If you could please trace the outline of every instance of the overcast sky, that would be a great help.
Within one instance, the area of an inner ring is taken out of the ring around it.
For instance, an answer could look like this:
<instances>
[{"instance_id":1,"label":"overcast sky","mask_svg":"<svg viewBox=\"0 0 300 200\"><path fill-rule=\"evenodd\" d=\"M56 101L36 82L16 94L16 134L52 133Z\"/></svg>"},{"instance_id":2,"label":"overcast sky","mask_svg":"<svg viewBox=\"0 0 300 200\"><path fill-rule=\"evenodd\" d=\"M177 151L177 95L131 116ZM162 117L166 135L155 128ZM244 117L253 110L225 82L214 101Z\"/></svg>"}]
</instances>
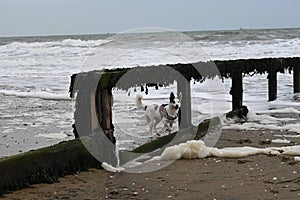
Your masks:
<instances>
[{"instance_id":1,"label":"overcast sky","mask_svg":"<svg viewBox=\"0 0 300 200\"><path fill-rule=\"evenodd\" d=\"M172 29L180 31L199 30L223 30L245 28L289 28L300 27L300 0L0 0L0 36L41 35L52 35L73 34L115 33L135 28L150 27L158 27Z\"/></svg>"}]
</instances>

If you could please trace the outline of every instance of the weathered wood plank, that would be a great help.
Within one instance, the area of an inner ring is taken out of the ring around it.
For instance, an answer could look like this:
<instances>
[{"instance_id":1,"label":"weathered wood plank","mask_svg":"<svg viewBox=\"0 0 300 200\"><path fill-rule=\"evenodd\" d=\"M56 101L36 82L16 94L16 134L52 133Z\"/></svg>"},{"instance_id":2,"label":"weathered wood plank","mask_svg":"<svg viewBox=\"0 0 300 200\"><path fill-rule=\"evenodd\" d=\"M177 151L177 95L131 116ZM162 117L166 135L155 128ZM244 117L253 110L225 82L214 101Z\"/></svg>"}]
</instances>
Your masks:
<instances>
[{"instance_id":1,"label":"weathered wood plank","mask_svg":"<svg viewBox=\"0 0 300 200\"><path fill-rule=\"evenodd\" d=\"M268 95L269 101L273 101L277 99L277 72L273 70L271 70L268 75Z\"/></svg>"},{"instance_id":2,"label":"weathered wood plank","mask_svg":"<svg viewBox=\"0 0 300 200\"><path fill-rule=\"evenodd\" d=\"M298 66L294 66L293 75L293 79L294 93L300 93L300 64L296 65Z\"/></svg>"},{"instance_id":3,"label":"weathered wood plank","mask_svg":"<svg viewBox=\"0 0 300 200\"><path fill-rule=\"evenodd\" d=\"M179 96L180 92L182 97L181 104L181 108L179 113L179 117L178 122L179 120L179 125L180 129L187 128L190 126L191 126L191 93L190 82L187 80L183 78L180 80L178 80L177 85L177 92Z\"/></svg>"},{"instance_id":4,"label":"weathered wood plank","mask_svg":"<svg viewBox=\"0 0 300 200\"><path fill-rule=\"evenodd\" d=\"M232 85L230 93L232 96L232 110L237 110L241 108L243 104L243 79L241 70L237 70L239 69L232 71Z\"/></svg>"},{"instance_id":5,"label":"weathered wood plank","mask_svg":"<svg viewBox=\"0 0 300 200\"><path fill-rule=\"evenodd\" d=\"M100 168L101 163L94 158L85 148L80 139L74 139L74 140L63 142L53 146L44 148L17 155L6 158L0 160L0 197L5 192L20 189L36 183L51 183L57 181L58 178L66 175L73 174L79 171L86 170L89 168L94 167Z\"/></svg>"}]
</instances>

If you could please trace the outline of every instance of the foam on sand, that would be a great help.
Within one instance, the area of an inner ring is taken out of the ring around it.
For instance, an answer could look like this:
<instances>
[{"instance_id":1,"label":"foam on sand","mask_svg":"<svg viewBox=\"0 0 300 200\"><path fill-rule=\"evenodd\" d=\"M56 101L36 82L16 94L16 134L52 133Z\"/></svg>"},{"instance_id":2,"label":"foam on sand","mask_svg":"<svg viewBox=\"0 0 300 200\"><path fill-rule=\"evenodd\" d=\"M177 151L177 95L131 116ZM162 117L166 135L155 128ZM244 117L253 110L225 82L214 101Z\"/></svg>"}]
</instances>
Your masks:
<instances>
[{"instance_id":1,"label":"foam on sand","mask_svg":"<svg viewBox=\"0 0 300 200\"><path fill-rule=\"evenodd\" d=\"M247 146L241 147L231 147L221 148L209 147L205 145L204 141L200 140L192 140L177 145L171 146L166 148L160 156L156 156L142 164L145 164L157 161L173 161L181 159L200 159L208 157L231 158L242 158L250 156L262 154L267 155L284 155L297 156L293 159L296 161L300 161L300 145L283 147L274 147L260 148ZM118 167L114 167L106 163L103 163L102 166L105 170L113 172L117 172L124 171L126 168Z\"/></svg>"},{"instance_id":2,"label":"foam on sand","mask_svg":"<svg viewBox=\"0 0 300 200\"><path fill-rule=\"evenodd\" d=\"M211 156L215 157L236 158L246 157L251 155L262 154L266 154L270 151L267 149L263 149L251 147L236 147L226 148L220 149L211 147L207 147L203 141L201 140L197 141L193 140L192 141L188 141L185 143L180 143L182 144L172 146L165 149L161 156L158 156L153 159L156 160L169 160L188 159L192 159L203 158Z\"/></svg>"},{"instance_id":3,"label":"foam on sand","mask_svg":"<svg viewBox=\"0 0 300 200\"><path fill-rule=\"evenodd\" d=\"M282 118L270 116L265 113L272 114L286 114L290 115L291 113L298 114L299 111L293 108L283 108L285 109L271 110L267 110L262 113L255 112L251 111L247 114L247 120L245 123L241 124L237 124L232 120L225 120L225 124L223 128L226 129L248 130L267 130L265 129L272 130L282 131L284 130L289 132L293 132L300 133L300 124L298 123L297 122L297 118Z\"/></svg>"},{"instance_id":4,"label":"foam on sand","mask_svg":"<svg viewBox=\"0 0 300 200\"><path fill-rule=\"evenodd\" d=\"M271 141L273 142L271 143L277 143L284 144L288 144L292 142L286 139L275 139Z\"/></svg>"},{"instance_id":5,"label":"foam on sand","mask_svg":"<svg viewBox=\"0 0 300 200\"><path fill-rule=\"evenodd\" d=\"M43 137L49 139L63 139L68 137L68 135L62 132L60 133L51 133L39 134L35 136L38 137Z\"/></svg>"},{"instance_id":6,"label":"foam on sand","mask_svg":"<svg viewBox=\"0 0 300 200\"><path fill-rule=\"evenodd\" d=\"M124 171L124 168L120 167L114 167L111 165L105 162L103 162L101 166L107 171L112 172L119 172Z\"/></svg>"},{"instance_id":7,"label":"foam on sand","mask_svg":"<svg viewBox=\"0 0 300 200\"><path fill-rule=\"evenodd\" d=\"M295 161L300 162L300 157L299 156L295 156L294 159Z\"/></svg>"},{"instance_id":8,"label":"foam on sand","mask_svg":"<svg viewBox=\"0 0 300 200\"><path fill-rule=\"evenodd\" d=\"M185 143L180 143L182 144L172 146L165 149L161 156L155 157L156 160L169 160L186 159L190 159L210 157L234 158L240 158L249 156L254 155L262 154L271 155L281 155L279 154L288 155L294 155L292 156L300 155L300 145L295 146L281 147L277 147L259 148L246 146L242 147L230 147L224 148L218 149L220 148L207 147L202 140L197 141L193 140Z\"/></svg>"}]
</instances>

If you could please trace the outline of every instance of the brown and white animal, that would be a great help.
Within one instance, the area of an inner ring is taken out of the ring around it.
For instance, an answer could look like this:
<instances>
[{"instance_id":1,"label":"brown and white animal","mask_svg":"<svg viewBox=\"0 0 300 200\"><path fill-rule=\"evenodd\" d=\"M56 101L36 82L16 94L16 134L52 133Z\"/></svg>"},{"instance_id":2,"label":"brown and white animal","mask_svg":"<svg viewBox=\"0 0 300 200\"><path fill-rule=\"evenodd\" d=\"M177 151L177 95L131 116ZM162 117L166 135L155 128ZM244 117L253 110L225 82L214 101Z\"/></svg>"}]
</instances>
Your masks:
<instances>
[{"instance_id":1,"label":"brown and white animal","mask_svg":"<svg viewBox=\"0 0 300 200\"><path fill-rule=\"evenodd\" d=\"M149 132L153 137L153 129L157 136L161 136L160 135L157 131L156 125L157 126L160 122L160 121L164 120L164 126L166 129L166 131L170 132L172 131L172 127L174 123L178 117L178 112L181 106L181 101L182 97L181 96L181 92L179 95L179 99L177 96L177 99L172 91L170 95L170 100L168 104L156 105L157 104L149 105L145 105L141 102L143 98L141 94L137 94L135 104L138 109L142 109L146 111L145 117L148 124L150 128Z\"/></svg>"}]
</instances>

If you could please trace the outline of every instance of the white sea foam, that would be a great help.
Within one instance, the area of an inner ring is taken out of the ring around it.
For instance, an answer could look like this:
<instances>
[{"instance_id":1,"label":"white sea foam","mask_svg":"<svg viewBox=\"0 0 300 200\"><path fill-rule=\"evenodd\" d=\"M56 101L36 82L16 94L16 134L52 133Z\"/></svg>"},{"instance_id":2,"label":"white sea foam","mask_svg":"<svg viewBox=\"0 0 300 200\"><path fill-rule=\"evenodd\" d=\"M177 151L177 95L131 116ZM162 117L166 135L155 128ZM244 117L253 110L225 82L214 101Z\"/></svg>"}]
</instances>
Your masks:
<instances>
[{"instance_id":1,"label":"white sea foam","mask_svg":"<svg viewBox=\"0 0 300 200\"><path fill-rule=\"evenodd\" d=\"M249 130L261 130L265 129L281 131L286 131L300 133L300 124L298 123L297 122L297 118L283 118L273 117L266 114L265 113L280 114L286 114L288 115L292 113L296 113L299 114L297 110L293 108L285 108L283 109L269 110L261 111L259 111L264 113L264 114L258 113L251 111L247 114L247 120L245 123L241 124L237 124L233 121L235 120L230 120L226 119L225 122L225 126L222 128L227 129Z\"/></svg>"},{"instance_id":2,"label":"white sea foam","mask_svg":"<svg viewBox=\"0 0 300 200\"><path fill-rule=\"evenodd\" d=\"M120 167L114 167L111 165L105 162L103 162L101 166L107 171L112 172L120 172L126 170L124 168Z\"/></svg>"},{"instance_id":3,"label":"white sea foam","mask_svg":"<svg viewBox=\"0 0 300 200\"><path fill-rule=\"evenodd\" d=\"M49 139L63 139L68 137L69 136L62 132L60 133L51 133L39 134L35 136L38 137L43 137Z\"/></svg>"},{"instance_id":4,"label":"white sea foam","mask_svg":"<svg viewBox=\"0 0 300 200\"><path fill-rule=\"evenodd\" d=\"M211 156L213 157L234 158L239 158L246 157L251 155L264 154L278 155L282 154L287 155L294 155L292 156L300 155L300 145L296 146L278 147L258 148L245 146L243 147L229 147L220 149L216 148L207 147L204 142L200 140L198 141L192 140L194 141L188 141L184 143L166 148L162 154L163 155L153 158L156 160L167 160L188 159L203 158Z\"/></svg>"},{"instance_id":5,"label":"white sea foam","mask_svg":"<svg viewBox=\"0 0 300 200\"><path fill-rule=\"evenodd\" d=\"M207 147L202 140L192 140L180 144L168 147L164 150L160 156L156 156L148 160L143 163L139 162L133 162L117 168L107 164L103 162L102 167L108 171L114 172L118 172L126 170L126 166L128 168L135 167L142 164L145 164L157 161L173 161L181 159L200 159L208 157L229 158L242 158L254 155L260 155L258 154L269 155L281 155L300 156L300 145L295 146L277 147L258 148L254 147L247 146L241 147L229 147L223 148ZM300 161L299 157L295 157L295 159Z\"/></svg>"},{"instance_id":6,"label":"white sea foam","mask_svg":"<svg viewBox=\"0 0 300 200\"><path fill-rule=\"evenodd\" d=\"M248 123L238 124L225 124L224 129L228 129L245 130L269 130L286 131L300 133L300 124L289 124L285 125L277 124L260 124L252 122L246 122Z\"/></svg>"},{"instance_id":7,"label":"white sea foam","mask_svg":"<svg viewBox=\"0 0 300 200\"><path fill-rule=\"evenodd\" d=\"M289 135L283 134L285 135L279 135L277 134L273 136L277 137L290 138L300 138L300 134L298 135Z\"/></svg>"},{"instance_id":8,"label":"white sea foam","mask_svg":"<svg viewBox=\"0 0 300 200\"><path fill-rule=\"evenodd\" d=\"M58 47L56 46L63 47L97 47L108 43L113 41L109 40L101 40L103 39L97 40L90 40L72 39L65 39L61 41L36 42L13 42L6 45L0 46L0 52L9 52L16 49L24 49L26 48L32 50L31 48L38 48L43 49L53 47Z\"/></svg>"},{"instance_id":9,"label":"white sea foam","mask_svg":"<svg viewBox=\"0 0 300 200\"><path fill-rule=\"evenodd\" d=\"M300 162L300 157L299 156L295 156L294 159L295 161Z\"/></svg>"},{"instance_id":10,"label":"white sea foam","mask_svg":"<svg viewBox=\"0 0 300 200\"><path fill-rule=\"evenodd\" d=\"M289 144L292 142L286 139L274 139L270 142L274 143L285 144Z\"/></svg>"},{"instance_id":11,"label":"white sea foam","mask_svg":"<svg viewBox=\"0 0 300 200\"><path fill-rule=\"evenodd\" d=\"M14 91L4 90L0 90L0 94L2 94L10 96L14 96L21 97L26 98L24 97L31 98L38 98L48 100L66 100L70 101L71 100L68 94L57 94L41 91L22 92Z\"/></svg>"}]
</instances>

